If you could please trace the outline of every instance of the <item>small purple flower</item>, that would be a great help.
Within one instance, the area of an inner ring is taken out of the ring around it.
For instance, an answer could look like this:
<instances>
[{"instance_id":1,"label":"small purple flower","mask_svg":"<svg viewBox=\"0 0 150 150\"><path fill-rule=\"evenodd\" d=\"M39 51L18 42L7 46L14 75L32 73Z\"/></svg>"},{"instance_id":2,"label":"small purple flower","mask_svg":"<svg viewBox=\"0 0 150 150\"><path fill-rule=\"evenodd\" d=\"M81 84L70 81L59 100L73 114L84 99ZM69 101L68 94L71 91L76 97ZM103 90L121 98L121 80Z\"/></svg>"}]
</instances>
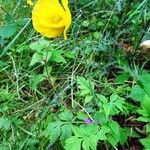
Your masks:
<instances>
[{"instance_id":1,"label":"small purple flower","mask_svg":"<svg viewBox=\"0 0 150 150\"><path fill-rule=\"evenodd\" d=\"M89 125L93 123L91 119L87 118L85 119L84 120L85 124Z\"/></svg>"}]
</instances>

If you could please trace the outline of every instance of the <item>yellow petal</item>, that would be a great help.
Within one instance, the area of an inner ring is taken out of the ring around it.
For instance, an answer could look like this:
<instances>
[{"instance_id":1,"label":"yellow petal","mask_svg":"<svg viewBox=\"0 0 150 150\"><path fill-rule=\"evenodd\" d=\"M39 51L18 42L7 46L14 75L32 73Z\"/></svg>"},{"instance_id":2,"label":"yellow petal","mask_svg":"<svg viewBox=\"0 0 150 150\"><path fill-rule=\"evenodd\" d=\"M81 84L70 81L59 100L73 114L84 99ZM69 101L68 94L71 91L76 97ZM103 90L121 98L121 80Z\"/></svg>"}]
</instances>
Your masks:
<instances>
[{"instance_id":1,"label":"yellow petal","mask_svg":"<svg viewBox=\"0 0 150 150\"><path fill-rule=\"evenodd\" d=\"M70 11L68 7L68 0L62 0L62 2L63 8L61 5L58 0L38 0L35 4L32 13L32 18L33 26L37 32L38 32L44 36L51 38L54 38L60 35L64 32L64 37L66 40L66 33L71 23L71 16Z\"/></svg>"},{"instance_id":2,"label":"yellow petal","mask_svg":"<svg viewBox=\"0 0 150 150\"><path fill-rule=\"evenodd\" d=\"M62 4L65 10L69 9L68 6L68 0L62 0Z\"/></svg>"},{"instance_id":3,"label":"yellow petal","mask_svg":"<svg viewBox=\"0 0 150 150\"><path fill-rule=\"evenodd\" d=\"M65 41L67 39L67 35L65 34L67 34L67 30L68 30L71 24L72 19L70 10L68 6L68 0L62 0L63 7L64 7L66 12L65 17L66 15L65 19L65 23L64 36Z\"/></svg>"},{"instance_id":4,"label":"yellow petal","mask_svg":"<svg viewBox=\"0 0 150 150\"><path fill-rule=\"evenodd\" d=\"M43 26L45 27L41 26L38 26L39 29L40 27L40 34L46 37L50 38L54 38L58 36L58 34L59 36L61 32L62 33L64 29L62 28L51 28L47 27Z\"/></svg>"}]
</instances>

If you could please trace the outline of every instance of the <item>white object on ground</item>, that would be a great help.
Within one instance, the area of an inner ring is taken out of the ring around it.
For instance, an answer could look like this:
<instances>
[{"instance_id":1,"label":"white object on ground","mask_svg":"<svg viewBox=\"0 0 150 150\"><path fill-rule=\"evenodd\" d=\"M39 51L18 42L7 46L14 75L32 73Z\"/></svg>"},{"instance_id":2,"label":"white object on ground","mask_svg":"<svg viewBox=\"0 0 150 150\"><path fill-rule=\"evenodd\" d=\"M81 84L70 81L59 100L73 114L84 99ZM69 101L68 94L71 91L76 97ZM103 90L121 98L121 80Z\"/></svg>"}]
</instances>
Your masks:
<instances>
[{"instance_id":1,"label":"white object on ground","mask_svg":"<svg viewBox=\"0 0 150 150\"><path fill-rule=\"evenodd\" d=\"M150 40L146 40L140 44L141 47L145 49L150 49Z\"/></svg>"}]
</instances>

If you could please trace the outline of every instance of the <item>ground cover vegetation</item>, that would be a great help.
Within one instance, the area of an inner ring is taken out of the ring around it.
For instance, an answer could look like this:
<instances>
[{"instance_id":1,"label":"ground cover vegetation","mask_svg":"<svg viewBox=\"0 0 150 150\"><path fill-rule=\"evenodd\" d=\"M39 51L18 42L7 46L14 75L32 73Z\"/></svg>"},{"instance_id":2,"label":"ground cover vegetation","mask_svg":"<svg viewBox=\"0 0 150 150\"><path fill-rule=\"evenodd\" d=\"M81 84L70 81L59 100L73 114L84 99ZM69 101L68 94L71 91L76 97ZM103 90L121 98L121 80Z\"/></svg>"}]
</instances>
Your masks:
<instances>
[{"instance_id":1,"label":"ground cover vegetation","mask_svg":"<svg viewBox=\"0 0 150 150\"><path fill-rule=\"evenodd\" d=\"M72 16L72 23L67 33L67 40L64 40L63 36L53 39L46 38L37 33L33 28L31 18L32 7L22 0L17 0L13 1L7 0L1 0L0 3L0 100L0 150L85 150L118 150L150 150L150 72L150 50L139 46L144 41L150 39L150 1L148 0L84 0L70 0L69 5Z\"/></svg>"}]
</instances>

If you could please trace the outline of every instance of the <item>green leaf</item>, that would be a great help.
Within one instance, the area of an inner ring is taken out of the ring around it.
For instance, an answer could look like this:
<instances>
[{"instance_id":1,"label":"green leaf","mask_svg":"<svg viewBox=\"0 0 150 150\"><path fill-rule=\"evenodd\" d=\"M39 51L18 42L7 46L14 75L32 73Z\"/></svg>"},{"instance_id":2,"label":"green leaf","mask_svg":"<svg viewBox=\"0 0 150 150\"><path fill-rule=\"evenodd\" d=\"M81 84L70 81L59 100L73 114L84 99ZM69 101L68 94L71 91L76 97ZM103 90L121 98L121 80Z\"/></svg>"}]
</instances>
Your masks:
<instances>
[{"instance_id":1,"label":"green leaf","mask_svg":"<svg viewBox=\"0 0 150 150\"><path fill-rule=\"evenodd\" d=\"M135 120L147 123L150 122L150 118L148 117L139 117Z\"/></svg>"},{"instance_id":2,"label":"green leaf","mask_svg":"<svg viewBox=\"0 0 150 150\"><path fill-rule=\"evenodd\" d=\"M52 71L52 67L50 66L46 67L46 65L43 72L43 75L47 77L51 75L50 74Z\"/></svg>"},{"instance_id":3,"label":"green leaf","mask_svg":"<svg viewBox=\"0 0 150 150\"><path fill-rule=\"evenodd\" d=\"M141 82L137 84L139 85L136 85L133 87L132 88L130 96L132 98L135 100L140 101L142 102L144 99L146 94L149 98L150 96L150 83L149 85L150 79L150 74L146 73L143 73L139 78L139 82Z\"/></svg>"},{"instance_id":4,"label":"green leaf","mask_svg":"<svg viewBox=\"0 0 150 150\"><path fill-rule=\"evenodd\" d=\"M136 133L133 129L132 132L130 128L130 136L134 138L140 138L142 136L137 133L137 131Z\"/></svg>"},{"instance_id":5,"label":"green leaf","mask_svg":"<svg viewBox=\"0 0 150 150\"><path fill-rule=\"evenodd\" d=\"M114 135L115 139L119 141L120 137L120 128L119 124L115 121L111 121L109 124L109 126L113 132L113 137Z\"/></svg>"},{"instance_id":6,"label":"green leaf","mask_svg":"<svg viewBox=\"0 0 150 150\"><path fill-rule=\"evenodd\" d=\"M148 114L150 115L150 97L148 95L144 95L146 96L144 97L142 102L141 103L141 104L144 110L145 109L147 113Z\"/></svg>"},{"instance_id":7,"label":"green leaf","mask_svg":"<svg viewBox=\"0 0 150 150\"><path fill-rule=\"evenodd\" d=\"M65 150L81 150L81 145L82 139L78 138L74 136L66 140Z\"/></svg>"},{"instance_id":8,"label":"green leaf","mask_svg":"<svg viewBox=\"0 0 150 150\"><path fill-rule=\"evenodd\" d=\"M84 27L88 27L90 23L88 20L84 20L82 23L83 28Z\"/></svg>"},{"instance_id":9,"label":"green leaf","mask_svg":"<svg viewBox=\"0 0 150 150\"><path fill-rule=\"evenodd\" d=\"M81 127L73 126L73 128L72 128L75 135L75 136L84 138L92 136L92 135L96 135L98 132L98 126L96 125L90 125L88 126L84 124L83 125L79 126Z\"/></svg>"},{"instance_id":10,"label":"green leaf","mask_svg":"<svg viewBox=\"0 0 150 150\"><path fill-rule=\"evenodd\" d=\"M82 142L83 140L82 147L84 150L89 150L91 148L92 150L96 150L98 139L98 134L97 136L98 130L98 126L96 125L89 125L91 126L84 125L79 126L81 127L73 126L73 128L72 128L75 135L74 138L76 137L76 138L81 140Z\"/></svg>"},{"instance_id":11,"label":"green leaf","mask_svg":"<svg viewBox=\"0 0 150 150\"><path fill-rule=\"evenodd\" d=\"M87 95L85 98L85 103L88 103L92 100L93 96Z\"/></svg>"},{"instance_id":12,"label":"green leaf","mask_svg":"<svg viewBox=\"0 0 150 150\"><path fill-rule=\"evenodd\" d=\"M108 138L108 140L113 147L117 145L118 141L116 140L114 136L110 135Z\"/></svg>"},{"instance_id":13,"label":"green leaf","mask_svg":"<svg viewBox=\"0 0 150 150\"><path fill-rule=\"evenodd\" d=\"M111 109L112 109L112 107L109 103L103 106L107 119L109 117Z\"/></svg>"},{"instance_id":14,"label":"green leaf","mask_svg":"<svg viewBox=\"0 0 150 150\"><path fill-rule=\"evenodd\" d=\"M67 63L63 56L62 55L63 51L61 50L53 50L52 53L51 59L49 60L59 63Z\"/></svg>"},{"instance_id":15,"label":"green leaf","mask_svg":"<svg viewBox=\"0 0 150 150\"><path fill-rule=\"evenodd\" d=\"M31 43L29 47L33 50L39 53L43 52L41 51L49 47L50 46L50 42L42 38L40 40L35 42Z\"/></svg>"},{"instance_id":16,"label":"green leaf","mask_svg":"<svg viewBox=\"0 0 150 150\"><path fill-rule=\"evenodd\" d=\"M120 140L120 144L123 145L128 142L128 140L127 142L128 138L131 134L130 131L131 133L130 129L131 130L130 128L123 128L121 132Z\"/></svg>"},{"instance_id":17,"label":"green leaf","mask_svg":"<svg viewBox=\"0 0 150 150\"><path fill-rule=\"evenodd\" d=\"M93 135L84 139L83 142L85 142L85 144L87 144L87 147L86 148L89 149L90 146L90 149L92 149L92 150L97 150L98 136L97 135ZM86 142L85 141L86 141ZM84 146L85 147L85 146Z\"/></svg>"},{"instance_id":18,"label":"green leaf","mask_svg":"<svg viewBox=\"0 0 150 150\"><path fill-rule=\"evenodd\" d=\"M119 97L115 104L116 108L117 108L122 112L124 111L123 107L124 109L124 103L125 105L124 99L120 98Z\"/></svg>"},{"instance_id":19,"label":"green leaf","mask_svg":"<svg viewBox=\"0 0 150 150\"><path fill-rule=\"evenodd\" d=\"M70 58L75 59L75 56L72 51L66 51L64 54L64 56Z\"/></svg>"},{"instance_id":20,"label":"green leaf","mask_svg":"<svg viewBox=\"0 0 150 150\"><path fill-rule=\"evenodd\" d=\"M106 117L106 113L103 111L99 111L95 113L94 119L99 123L102 125L107 123L109 119L110 118Z\"/></svg>"},{"instance_id":21,"label":"green leaf","mask_svg":"<svg viewBox=\"0 0 150 150\"><path fill-rule=\"evenodd\" d=\"M37 63L41 62L43 59L43 55L40 53L36 53L38 52L34 53L30 62L30 66L32 66L36 64Z\"/></svg>"},{"instance_id":22,"label":"green leaf","mask_svg":"<svg viewBox=\"0 0 150 150\"><path fill-rule=\"evenodd\" d=\"M52 144L58 139L61 134L61 127L62 123L60 122L53 122L55 123L50 123L44 132L45 135L49 137L50 141Z\"/></svg>"},{"instance_id":23,"label":"green leaf","mask_svg":"<svg viewBox=\"0 0 150 150\"><path fill-rule=\"evenodd\" d=\"M103 131L102 130L100 131L98 136L100 140L106 140L107 138L107 137Z\"/></svg>"},{"instance_id":24,"label":"green leaf","mask_svg":"<svg viewBox=\"0 0 150 150\"><path fill-rule=\"evenodd\" d=\"M140 101L142 101L145 96L145 91L142 89L141 88L139 85L136 85L132 87L130 96L128 96L135 100Z\"/></svg>"},{"instance_id":25,"label":"green leaf","mask_svg":"<svg viewBox=\"0 0 150 150\"><path fill-rule=\"evenodd\" d=\"M90 81L91 80L86 80L84 77L80 76L78 76L77 79L77 83L80 90L80 94L79 95L85 98L84 100L85 104L88 103L93 99L94 95L93 96L94 90L94 82Z\"/></svg>"},{"instance_id":26,"label":"green leaf","mask_svg":"<svg viewBox=\"0 0 150 150\"><path fill-rule=\"evenodd\" d=\"M79 111L81 112L77 112L77 117L78 119L83 121L85 118L88 118L88 115L83 112Z\"/></svg>"},{"instance_id":27,"label":"green leaf","mask_svg":"<svg viewBox=\"0 0 150 150\"><path fill-rule=\"evenodd\" d=\"M82 146L83 150L90 150L89 138L85 138L82 143Z\"/></svg>"},{"instance_id":28,"label":"green leaf","mask_svg":"<svg viewBox=\"0 0 150 150\"><path fill-rule=\"evenodd\" d=\"M146 90L147 95L149 95L150 97L150 83L149 85L150 81L150 74L148 73L143 73L139 78L139 80L142 84L144 87L145 92Z\"/></svg>"},{"instance_id":29,"label":"green leaf","mask_svg":"<svg viewBox=\"0 0 150 150\"><path fill-rule=\"evenodd\" d=\"M51 81L52 85L54 85L56 80L57 80L57 77L53 76L50 76Z\"/></svg>"},{"instance_id":30,"label":"green leaf","mask_svg":"<svg viewBox=\"0 0 150 150\"><path fill-rule=\"evenodd\" d=\"M150 123L146 125L146 132L149 133L150 133Z\"/></svg>"},{"instance_id":31,"label":"green leaf","mask_svg":"<svg viewBox=\"0 0 150 150\"><path fill-rule=\"evenodd\" d=\"M110 101L107 100L104 96L100 95L98 97L100 100L99 106L102 112L103 111L104 111L106 115L107 119L109 117L107 116L114 115L119 114L119 113L124 111L124 109L125 111L127 106L125 104L125 99L120 97L116 94L115 93L110 96Z\"/></svg>"},{"instance_id":32,"label":"green leaf","mask_svg":"<svg viewBox=\"0 0 150 150\"><path fill-rule=\"evenodd\" d=\"M83 89L83 87L81 87L82 89L80 93L80 96L85 96L89 94L90 94L90 90L88 89Z\"/></svg>"},{"instance_id":33,"label":"green leaf","mask_svg":"<svg viewBox=\"0 0 150 150\"><path fill-rule=\"evenodd\" d=\"M120 140L120 133L121 135L120 130L121 130L119 124L115 121L111 121L110 123L109 121L109 126L111 130L110 131L109 136L107 138L109 142L110 142L112 146L116 146L117 144Z\"/></svg>"},{"instance_id":34,"label":"green leaf","mask_svg":"<svg viewBox=\"0 0 150 150\"><path fill-rule=\"evenodd\" d=\"M10 38L13 34L14 36L14 34L17 30L17 24L15 23L11 23L13 24L9 24L4 26L0 28L0 36L2 39L6 38Z\"/></svg>"},{"instance_id":35,"label":"green leaf","mask_svg":"<svg viewBox=\"0 0 150 150\"><path fill-rule=\"evenodd\" d=\"M104 125L104 127L103 125L101 129L98 133L98 138L101 140L106 140L107 138L106 134L110 132L110 128L108 126Z\"/></svg>"},{"instance_id":36,"label":"green leaf","mask_svg":"<svg viewBox=\"0 0 150 150\"><path fill-rule=\"evenodd\" d=\"M51 122L54 122L54 117L56 116L52 113L50 113L47 117L44 123L45 126L43 127L47 127Z\"/></svg>"},{"instance_id":37,"label":"green leaf","mask_svg":"<svg viewBox=\"0 0 150 150\"><path fill-rule=\"evenodd\" d=\"M5 62L0 60L0 67L8 66L9 65Z\"/></svg>"},{"instance_id":38,"label":"green leaf","mask_svg":"<svg viewBox=\"0 0 150 150\"><path fill-rule=\"evenodd\" d=\"M118 95L114 93L110 96L110 101L114 102L115 101L118 99Z\"/></svg>"},{"instance_id":39,"label":"green leaf","mask_svg":"<svg viewBox=\"0 0 150 150\"><path fill-rule=\"evenodd\" d=\"M92 150L97 150L97 146L98 138L96 135L93 135L89 137L89 141L90 147Z\"/></svg>"},{"instance_id":40,"label":"green leaf","mask_svg":"<svg viewBox=\"0 0 150 150\"><path fill-rule=\"evenodd\" d=\"M38 74L38 75L32 78L31 86L32 90L36 90L37 89L37 85L45 79L45 78L42 74Z\"/></svg>"},{"instance_id":41,"label":"green leaf","mask_svg":"<svg viewBox=\"0 0 150 150\"><path fill-rule=\"evenodd\" d=\"M144 150L149 150L150 146L150 138L146 138L148 139L141 139L140 141L144 147L146 149Z\"/></svg>"},{"instance_id":42,"label":"green leaf","mask_svg":"<svg viewBox=\"0 0 150 150\"><path fill-rule=\"evenodd\" d=\"M128 80L129 76L129 74L127 73L123 73L121 74L115 78L115 83L120 84L124 84L124 82Z\"/></svg>"},{"instance_id":43,"label":"green leaf","mask_svg":"<svg viewBox=\"0 0 150 150\"><path fill-rule=\"evenodd\" d=\"M88 136L95 135L98 133L98 126L93 124L88 126L84 124L85 125L81 125L81 129L85 131L86 132L88 133L86 133Z\"/></svg>"},{"instance_id":44,"label":"green leaf","mask_svg":"<svg viewBox=\"0 0 150 150\"><path fill-rule=\"evenodd\" d=\"M14 93L11 93L7 90L9 89L1 89L0 92L0 102L5 101L9 101L14 99L16 95L16 93L12 92Z\"/></svg>"},{"instance_id":45,"label":"green leaf","mask_svg":"<svg viewBox=\"0 0 150 150\"><path fill-rule=\"evenodd\" d=\"M97 95L97 96L100 101L100 103L102 103L104 104L108 102L107 98L105 96L98 94ZM100 104L100 105L101 105L101 104Z\"/></svg>"},{"instance_id":46,"label":"green leaf","mask_svg":"<svg viewBox=\"0 0 150 150\"><path fill-rule=\"evenodd\" d=\"M143 101L141 101L141 105L142 107L141 108L137 110L138 114L142 115L136 119L139 121L146 122L150 122L150 97L148 95L144 95L146 96L143 98Z\"/></svg>"},{"instance_id":47,"label":"green leaf","mask_svg":"<svg viewBox=\"0 0 150 150\"><path fill-rule=\"evenodd\" d=\"M89 134L83 129L85 128L80 128L76 126L72 126L74 127L72 128L75 135L75 136L80 137L85 137Z\"/></svg>"},{"instance_id":48,"label":"green leaf","mask_svg":"<svg viewBox=\"0 0 150 150\"><path fill-rule=\"evenodd\" d=\"M52 55L52 52L50 51L44 51L43 54L43 60L47 62L49 61Z\"/></svg>"},{"instance_id":49,"label":"green leaf","mask_svg":"<svg viewBox=\"0 0 150 150\"><path fill-rule=\"evenodd\" d=\"M11 121L7 118L1 117L0 120L0 129L9 130L11 125Z\"/></svg>"},{"instance_id":50,"label":"green leaf","mask_svg":"<svg viewBox=\"0 0 150 150\"><path fill-rule=\"evenodd\" d=\"M73 119L73 115L71 111L70 113L70 110L66 109L66 110L63 111L65 112L60 113L59 116L60 119L66 121L71 121Z\"/></svg>"},{"instance_id":51,"label":"green leaf","mask_svg":"<svg viewBox=\"0 0 150 150\"><path fill-rule=\"evenodd\" d=\"M100 37L100 35L101 33L97 31L93 33L93 37L98 40Z\"/></svg>"},{"instance_id":52,"label":"green leaf","mask_svg":"<svg viewBox=\"0 0 150 150\"><path fill-rule=\"evenodd\" d=\"M58 138L60 136L61 130L60 126L57 126L57 128L56 126L50 134L50 138L49 136L51 143L55 143L55 142Z\"/></svg>"},{"instance_id":53,"label":"green leaf","mask_svg":"<svg viewBox=\"0 0 150 150\"><path fill-rule=\"evenodd\" d=\"M71 137L72 133L72 124L66 124L62 126L61 129L61 137L60 138L63 144L64 144L65 140Z\"/></svg>"}]
</instances>

